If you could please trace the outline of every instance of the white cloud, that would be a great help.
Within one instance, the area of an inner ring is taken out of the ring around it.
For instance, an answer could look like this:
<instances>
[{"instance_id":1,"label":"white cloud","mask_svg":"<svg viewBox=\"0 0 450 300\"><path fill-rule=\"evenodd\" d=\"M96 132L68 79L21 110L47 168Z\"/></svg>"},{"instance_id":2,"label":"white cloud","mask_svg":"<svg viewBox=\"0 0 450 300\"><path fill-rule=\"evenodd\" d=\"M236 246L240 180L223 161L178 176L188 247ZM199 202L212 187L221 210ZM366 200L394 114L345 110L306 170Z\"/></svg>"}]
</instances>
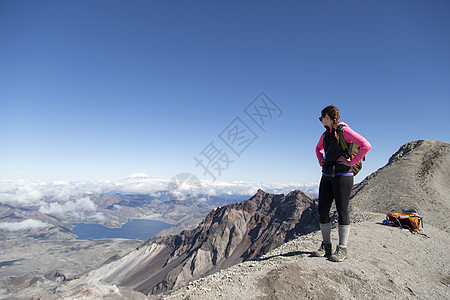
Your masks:
<instances>
[{"instance_id":1,"label":"white cloud","mask_svg":"<svg viewBox=\"0 0 450 300\"><path fill-rule=\"evenodd\" d=\"M160 191L168 189L169 180L165 179L152 178L145 174L138 173L131 176L124 180L117 181L110 186L111 191L116 191L121 193L134 194L154 194Z\"/></svg>"},{"instance_id":2,"label":"white cloud","mask_svg":"<svg viewBox=\"0 0 450 300\"><path fill-rule=\"evenodd\" d=\"M39 205L42 200L47 202L54 201L66 201L74 197L78 198L83 196L85 194L100 193L114 190L115 184L109 181L86 182L82 181L65 181L43 182L35 182L24 180L0 180L0 203L10 204L11 205L32 206Z\"/></svg>"},{"instance_id":3,"label":"white cloud","mask_svg":"<svg viewBox=\"0 0 450 300\"><path fill-rule=\"evenodd\" d=\"M91 216L90 217L98 221L102 221L100 222L106 221L106 217L105 216L102 212L98 212L93 215Z\"/></svg>"},{"instance_id":4,"label":"white cloud","mask_svg":"<svg viewBox=\"0 0 450 300\"><path fill-rule=\"evenodd\" d=\"M201 186L203 193L210 195L208 196L229 195L254 195L258 189L262 189L266 192L273 193L282 193L286 194L291 191L299 189L303 191L312 195L317 195L318 189L318 184L316 183L301 184L297 183L264 183L244 182L240 181L234 182L214 182L202 181Z\"/></svg>"},{"instance_id":5,"label":"white cloud","mask_svg":"<svg viewBox=\"0 0 450 300\"><path fill-rule=\"evenodd\" d=\"M92 200L88 197L79 199L75 201L68 201L62 204L56 202L48 203L40 206L39 212L46 214L55 215L61 216L67 213L76 213L81 212L96 211L96 206Z\"/></svg>"},{"instance_id":6,"label":"white cloud","mask_svg":"<svg viewBox=\"0 0 450 300\"><path fill-rule=\"evenodd\" d=\"M131 175L130 175L128 179L129 180L146 180L150 179L150 176L148 174L144 173L136 173Z\"/></svg>"},{"instance_id":7,"label":"white cloud","mask_svg":"<svg viewBox=\"0 0 450 300\"><path fill-rule=\"evenodd\" d=\"M0 223L0 229L1 229L9 231L20 231L24 230L35 229L44 228L50 226L50 224L37 220L32 219L28 219L20 222L8 223Z\"/></svg>"},{"instance_id":8,"label":"white cloud","mask_svg":"<svg viewBox=\"0 0 450 300\"><path fill-rule=\"evenodd\" d=\"M14 181L12 180L4 180L0 182L0 203L13 204L17 204L24 205L36 203L45 196L41 187L42 183L38 183L21 180Z\"/></svg>"}]
</instances>

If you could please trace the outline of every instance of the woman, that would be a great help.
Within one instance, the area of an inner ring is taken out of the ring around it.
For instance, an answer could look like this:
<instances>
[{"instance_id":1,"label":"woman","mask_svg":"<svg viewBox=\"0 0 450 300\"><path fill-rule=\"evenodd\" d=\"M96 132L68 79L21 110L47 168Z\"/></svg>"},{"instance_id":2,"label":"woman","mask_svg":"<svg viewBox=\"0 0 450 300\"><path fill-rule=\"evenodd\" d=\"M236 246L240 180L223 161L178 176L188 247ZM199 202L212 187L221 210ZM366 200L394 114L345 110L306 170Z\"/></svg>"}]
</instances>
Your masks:
<instances>
[{"instance_id":1,"label":"woman","mask_svg":"<svg viewBox=\"0 0 450 300\"><path fill-rule=\"evenodd\" d=\"M359 162L367 153L371 148L371 144L363 137L351 129L348 125L343 122L339 122L339 112L337 107L330 105L322 110L320 120L323 124L326 130L322 135L316 147L316 153L319 163L322 167L322 176L319 188L319 207L320 227L322 235L322 242L319 250L313 252L313 256L330 256L331 261L342 262L347 256L347 245L350 228L349 209L349 201L351 190L353 186L353 166ZM330 255L332 251L331 236L331 223L329 213L334 198L338 215L338 224L339 242L333 255ZM342 130L345 141L348 143L354 142L361 148L355 157L351 159L346 151L342 147L338 139L338 130Z\"/></svg>"}]
</instances>

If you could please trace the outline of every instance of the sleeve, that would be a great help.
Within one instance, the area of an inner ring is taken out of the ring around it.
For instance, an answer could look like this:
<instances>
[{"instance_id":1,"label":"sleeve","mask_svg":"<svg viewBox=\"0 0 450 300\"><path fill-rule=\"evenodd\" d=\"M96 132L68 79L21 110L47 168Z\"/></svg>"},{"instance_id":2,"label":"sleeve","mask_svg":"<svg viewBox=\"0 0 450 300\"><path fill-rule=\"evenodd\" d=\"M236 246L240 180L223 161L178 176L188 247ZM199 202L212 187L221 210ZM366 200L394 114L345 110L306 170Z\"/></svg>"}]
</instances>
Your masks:
<instances>
[{"instance_id":1,"label":"sleeve","mask_svg":"<svg viewBox=\"0 0 450 300\"><path fill-rule=\"evenodd\" d=\"M350 128L351 127L346 126L343 130L344 135L344 139L349 143L353 142L357 144L360 148L360 149L356 156L350 161L350 165L353 166L362 160L362 159L368 152L372 147L370 143L362 136Z\"/></svg>"},{"instance_id":2,"label":"sleeve","mask_svg":"<svg viewBox=\"0 0 450 300\"><path fill-rule=\"evenodd\" d=\"M317 145L316 146L316 155L320 165L322 164L323 156L323 151L322 153L323 147L323 134L322 134Z\"/></svg>"}]
</instances>

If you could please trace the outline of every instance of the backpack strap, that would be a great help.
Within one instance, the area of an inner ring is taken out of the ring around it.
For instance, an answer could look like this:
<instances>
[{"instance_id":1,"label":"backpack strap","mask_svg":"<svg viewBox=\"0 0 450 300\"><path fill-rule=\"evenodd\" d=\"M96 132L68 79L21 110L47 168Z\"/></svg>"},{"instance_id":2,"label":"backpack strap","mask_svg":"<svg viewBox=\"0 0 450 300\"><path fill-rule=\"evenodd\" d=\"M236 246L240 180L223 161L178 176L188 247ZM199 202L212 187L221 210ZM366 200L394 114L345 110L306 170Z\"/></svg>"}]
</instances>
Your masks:
<instances>
[{"instance_id":1,"label":"backpack strap","mask_svg":"<svg viewBox=\"0 0 450 300\"><path fill-rule=\"evenodd\" d=\"M351 154L349 152L349 148L347 142L345 140L343 133L343 128L346 126L344 125L338 125L337 128L339 141L341 146L346 153L351 157Z\"/></svg>"}]
</instances>

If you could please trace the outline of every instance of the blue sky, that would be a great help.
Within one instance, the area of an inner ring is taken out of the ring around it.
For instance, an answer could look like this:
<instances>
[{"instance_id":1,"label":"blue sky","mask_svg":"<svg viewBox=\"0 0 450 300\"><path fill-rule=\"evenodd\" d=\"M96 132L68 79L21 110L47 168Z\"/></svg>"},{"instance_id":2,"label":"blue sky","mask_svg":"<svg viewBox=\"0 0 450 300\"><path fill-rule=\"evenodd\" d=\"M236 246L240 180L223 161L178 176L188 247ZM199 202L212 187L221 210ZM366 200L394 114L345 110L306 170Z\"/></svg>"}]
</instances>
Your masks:
<instances>
[{"instance_id":1,"label":"blue sky","mask_svg":"<svg viewBox=\"0 0 450 300\"><path fill-rule=\"evenodd\" d=\"M450 107L450 1L114 1L32 1L2 0L0 6L0 179L58 180L115 180L140 172L159 178L171 178L180 172L189 172L201 179L211 179L195 161L211 142L231 163L219 173L215 170L216 180L262 182L319 182L320 172L314 150L323 128L318 118L323 107L333 104L339 107L342 119L374 145L356 182L383 166L402 144L416 139L450 140L447 126ZM237 156L219 136L231 128L236 117L258 137ZM245 109L263 91L279 109L262 129L245 113Z\"/></svg>"}]
</instances>

